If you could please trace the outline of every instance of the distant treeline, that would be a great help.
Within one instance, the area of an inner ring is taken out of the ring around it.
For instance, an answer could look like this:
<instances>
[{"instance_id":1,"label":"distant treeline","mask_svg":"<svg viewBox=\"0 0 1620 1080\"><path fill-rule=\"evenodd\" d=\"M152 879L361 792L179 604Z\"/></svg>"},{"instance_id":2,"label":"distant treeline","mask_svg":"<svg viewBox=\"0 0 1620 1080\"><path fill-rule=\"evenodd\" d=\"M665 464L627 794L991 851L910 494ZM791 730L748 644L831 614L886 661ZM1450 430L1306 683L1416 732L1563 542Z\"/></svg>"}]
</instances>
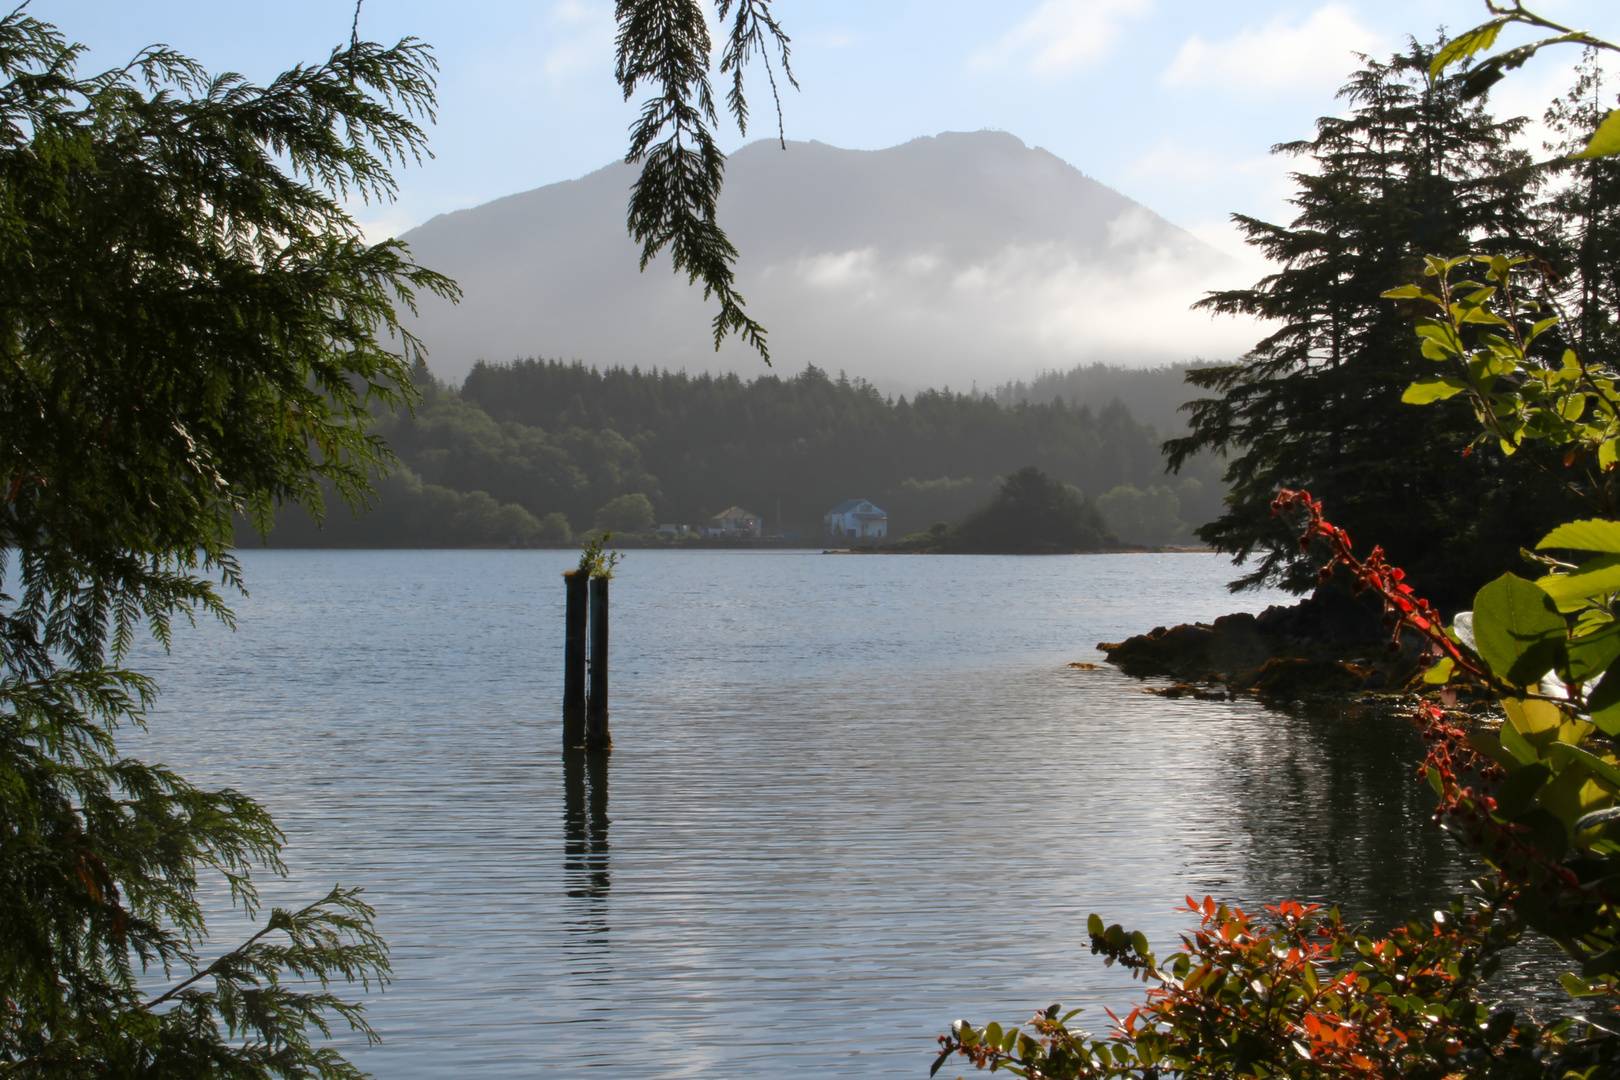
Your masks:
<instances>
[{"instance_id":1,"label":"distant treeline","mask_svg":"<svg viewBox=\"0 0 1620 1080\"><path fill-rule=\"evenodd\" d=\"M824 513L848 498L870 498L890 514L890 535L904 535L962 517L997 494L996 480L1031 465L1080 490L1108 514L1112 529L1129 542L1172 543L1219 514L1222 491L1212 461L1193 462L1178 476L1164 475L1160 431L1136 419L1126 404L1004 403L992 397L929 391L894 399L861 379L833 378L812 365L795 376L721 377L527 359L507 364L478 363L458 392L418 371L423 400L414 413L382 417L378 428L405 465L380 486L377 509L357 520L346 507L333 507L323 531L298 514L283 515L270 541L277 546L452 546L556 544L597 528L637 529L656 522L699 525L735 504L761 515L767 530L819 537ZM1185 394L1161 376L1166 395Z\"/></svg>"},{"instance_id":2,"label":"distant treeline","mask_svg":"<svg viewBox=\"0 0 1620 1080\"><path fill-rule=\"evenodd\" d=\"M1180 410L1181 404L1200 395L1190 391L1184 381L1187 371L1209 366L1204 360L1145 368L1128 368L1099 362L1077 366L1067 371L1045 372L1026 382L1022 380L1010 381L996 388L991 394L997 402L1008 406L1023 403L1048 404L1061 399L1070 404L1090 404L1094 406L1121 401L1138 420L1154 426L1161 435L1168 437L1182 434L1188 427L1188 414Z\"/></svg>"}]
</instances>

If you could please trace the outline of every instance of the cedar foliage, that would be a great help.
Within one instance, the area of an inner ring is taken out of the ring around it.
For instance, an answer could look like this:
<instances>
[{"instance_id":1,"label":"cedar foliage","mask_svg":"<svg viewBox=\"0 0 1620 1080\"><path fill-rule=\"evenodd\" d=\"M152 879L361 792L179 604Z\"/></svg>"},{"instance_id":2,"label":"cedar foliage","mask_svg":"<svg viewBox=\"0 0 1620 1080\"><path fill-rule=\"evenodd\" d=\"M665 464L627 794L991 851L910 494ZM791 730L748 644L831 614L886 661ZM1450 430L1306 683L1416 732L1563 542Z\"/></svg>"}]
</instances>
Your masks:
<instances>
[{"instance_id":1,"label":"cedar foliage","mask_svg":"<svg viewBox=\"0 0 1620 1080\"><path fill-rule=\"evenodd\" d=\"M416 345L395 318L417 288L453 296L453 284L414 264L398 242L368 246L339 200L391 196L391 167L420 154L434 99L432 56L411 39L389 48L361 41L259 87L155 47L123 68L84 79L74 73L81 49L19 10L0 18L0 531L0 1073L23 1076L357 1077L357 1069L310 1037L336 1022L371 1036L358 1004L328 988L332 982L386 982L388 953L357 890L337 888L304 909L271 911L261 932L234 948L210 945L198 886L215 876L249 916L258 912L255 872L281 873L281 834L262 807L240 791L199 789L168 769L120 755L116 729L140 723L157 687L121 664L143 629L167 645L174 616L232 618L220 591L242 586L228 546L236 515L267 523L279 503L301 503L318 513L322 488L358 501L385 452L368 427L371 406L409 401Z\"/></svg>"},{"instance_id":2,"label":"cedar foliage","mask_svg":"<svg viewBox=\"0 0 1620 1080\"><path fill-rule=\"evenodd\" d=\"M720 118L709 76L712 44L707 15L699 0L616 0L616 78L628 102L645 83L654 86L632 128L627 162L643 166L632 189L627 224L632 238L642 245L641 270L667 247L674 270L703 283L705 299L715 298L720 307L711 321L716 350L728 333L736 333L769 364L766 329L746 314L744 298L734 289L736 250L715 218L726 160L713 135ZM715 17L726 35L719 71L733 80L724 105L742 134L746 134L749 112L744 92L743 70L755 54L764 62L775 98L778 91L769 55L774 49L788 84L797 87L790 65L790 40L770 11L770 0L714 0Z\"/></svg>"},{"instance_id":3,"label":"cedar foliage","mask_svg":"<svg viewBox=\"0 0 1620 1080\"><path fill-rule=\"evenodd\" d=\"M1538 179L1526 156L1508 146L1523 121L1499 121L1463 95L1460 77L1426 78L1431 52L1416 45L1386 61L1369 60L1341 92L1349 115L1319 119L1315 138L1281 145L1275 151L1308 160L1296 177L1298 217L1287 227L1237 215L1240 228L1279 268L1251 288L1214 293L1199 305L1213 312L1262 316L1282 324L1240 362L1189 371L1187 382L1217 395L1188 403L1192 432L1167 443L1172 468L1207 449L1227 454L1228 511L1196 533L1219 551L1257 560L1233 588L1275 584L1303 593L1316 586L1319 555L1301 552L1293 531L1272 516L1271 501L1278 489L1309 487L1354 536L1375 536L1427 594L1449 610L1464 604L1478 586L1516 560L1518 548L1534 540L1529 507L1553 500L1524 461L1506 460L1492 449L1460 458L1478 429L1468 410L1453 407L1419 414L1399 400L1408 384L1431 370L1411 332L1410 314L1380 298L1383 291L1420 278L1426 251L1516 252L1539 249L1532 211Z\"/></svg>"}]
</instances>

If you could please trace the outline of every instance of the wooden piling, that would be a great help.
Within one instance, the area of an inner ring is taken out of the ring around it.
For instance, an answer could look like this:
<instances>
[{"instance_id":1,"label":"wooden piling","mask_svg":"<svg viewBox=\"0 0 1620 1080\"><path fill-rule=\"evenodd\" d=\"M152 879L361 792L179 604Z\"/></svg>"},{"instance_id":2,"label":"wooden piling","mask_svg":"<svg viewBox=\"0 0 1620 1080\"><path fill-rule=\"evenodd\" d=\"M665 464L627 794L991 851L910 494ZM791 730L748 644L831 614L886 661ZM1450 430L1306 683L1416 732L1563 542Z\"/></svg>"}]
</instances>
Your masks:
<instances>
[{"instance_id":1,"label":"wooden piling","mask_svg":"<svg viewBox=\"0 0 1620 1080\"><path fill-rule=\"evenodd\" d=\"M565 622L564 729L564 748L581 747L586 742L586 684L588 593L589 578L586 571L577 570L564 573L566 595Z\"/></svg>"},{"instance_id":2,"label":"wooden piling","mask_svg":"<svg viewBox=\"0 0 1620 1080\"><path fill-rule=\"evenodd\" d=\"M603 749L611 746L608 705L609 645L609 577L599 576L591 579L589 586L589 621L590 643L589 686L586 707L586 722L585 743L588 748Z\"/></svg>"}]
</instances>

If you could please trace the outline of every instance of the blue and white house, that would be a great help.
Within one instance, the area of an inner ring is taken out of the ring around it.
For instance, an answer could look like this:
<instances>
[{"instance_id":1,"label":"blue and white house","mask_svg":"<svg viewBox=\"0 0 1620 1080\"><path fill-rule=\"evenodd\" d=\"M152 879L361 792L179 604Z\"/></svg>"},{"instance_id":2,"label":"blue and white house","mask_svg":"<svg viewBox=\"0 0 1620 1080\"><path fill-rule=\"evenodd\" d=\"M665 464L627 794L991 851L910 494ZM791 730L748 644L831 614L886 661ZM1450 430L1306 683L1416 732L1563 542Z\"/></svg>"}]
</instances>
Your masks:
<instances>
[{"instance_id":1,"label":"blue and white house","mask_svg":"<svg viewBox=\"0 0 1620 1080\"><path fill-rule=\"evenodd\" d=\"M828 535L841 539L859 539L878 538L887 536L888 514L868 500L850 499L840 504L823 517Z\"/></svg>"}]
</instances>

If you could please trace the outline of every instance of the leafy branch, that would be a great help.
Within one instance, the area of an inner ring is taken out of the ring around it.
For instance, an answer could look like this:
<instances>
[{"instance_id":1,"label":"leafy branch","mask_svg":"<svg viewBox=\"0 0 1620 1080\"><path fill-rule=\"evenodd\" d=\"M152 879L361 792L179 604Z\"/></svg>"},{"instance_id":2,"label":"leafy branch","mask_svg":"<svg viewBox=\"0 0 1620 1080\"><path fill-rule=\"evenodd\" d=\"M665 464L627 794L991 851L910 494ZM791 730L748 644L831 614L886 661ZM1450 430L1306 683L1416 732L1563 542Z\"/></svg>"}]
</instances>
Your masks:
<instances>
[{"instance_id":1,"label":"leafy branch","mask_svg":"<svg viewBox=\"0 0 1620 1080\"><path fill-rule=\"evenodd\" d=\"M194 1013L218 1010L232 1032L256 1028L288 1033L287 1037L300 1038L306 1024L330 1034L323 1012L333 1009L374 1044L379 1039L363 1016L363 1007L328 994L291 991L281 985L283 973L316 982L325 990L335 978L370 989L373 983L386 987L391 973L386 943L373 931L375 910L358 898L362 890L335 887L325 897L297 911L274 908L264 926L243 943L140 1007L149 1012L175 1001ZM206 978L214 981L211 992L193 989ZM283 935L284 941L271 940L273 935ZM265 1023L268 1016L278 1017L274 1023Z\"/></svg>"},{"instance_id":2,"label":"leafy branch","mask_svg":"<svg viewBox=\"0 0 1620 1080\"><path fill-rule=\"evenodd\" d=\"M1470 96L1481 96L1505 76L1506 72L1520 68L1541 50L1554 45L1573 44L1597 50L1620 52L1620 46L1590 33L1560 24L1527 8L1521 0L1503 3L1498 0L1484 0L1493 18L1456 37L1435 55L1430 68L1431 77L1437 77L1449 66L1468 62L1478 54L1493 48L1502 30L1510 25L1523 25L1550 32L1548 36L1487 57L1473 66L1464 79L1464 92ZM1620 153L1620 108L1608 113L1583 150L1571 156L1578 158L1596 158Z\"/></svg>"},{"instance_id":3,"label":"leafy branch","mask_svg":"<svg viewBox=\"0 0 1620 1080\"><path fill-rule=\"evenodd\" d=\"M1557 473L1536 454L1529 455L1537 469L1602 515L1612 517L1619 511L1608 475L1620 460L1620 373L1583 360L1573 349L1563 349L1556 364L1539 360L1563 320L1552 304L1522 296L1515 286L1514 269L1530 261L1499 256L1427 257L1424 276L1434 279L1430 288L1412 284L1384 292L1384 298L1414 302L1433 313L1416 320L1424 356L1448 366L1454 373L1416 379L1404 392L1402 400L1409 404L1427 404L1460 395L1471 403L1481 428L1474 447L1495 440L1504 454L1513 455L1534 444L1545 444L1561 454L1564 473ZM1474 262L1486 268L1485 281L1453 280L1453 272Z\"/></svg>"}]
</instances>

